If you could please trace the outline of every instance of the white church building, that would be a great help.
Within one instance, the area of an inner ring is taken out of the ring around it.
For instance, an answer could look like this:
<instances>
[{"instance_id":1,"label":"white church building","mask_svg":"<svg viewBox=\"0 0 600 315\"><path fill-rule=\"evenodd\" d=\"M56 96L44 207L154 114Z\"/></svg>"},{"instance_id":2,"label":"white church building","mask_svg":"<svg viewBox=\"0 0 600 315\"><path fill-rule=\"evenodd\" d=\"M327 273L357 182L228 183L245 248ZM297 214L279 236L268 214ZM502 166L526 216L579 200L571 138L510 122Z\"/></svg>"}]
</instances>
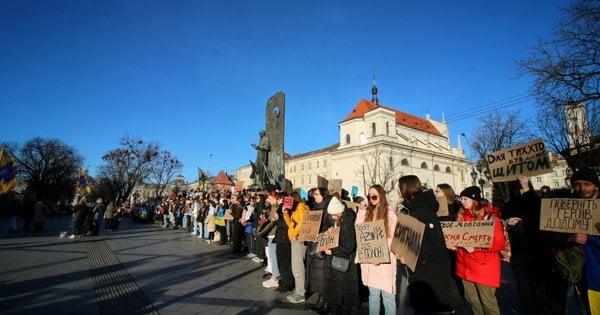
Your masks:
<instances>
[{"instance_id":1,"label":"white church building","mask_svg":"<svg viewBox=\"0 0 600 315\"><path fill-rule=\"evenodd\" d=\"M470 161L465 157L459 138L457 147L452 147L449 138L449 127L445 121L436 121L428 115L424 118L418 117L378 103L377 87L373 86L371 101L362 98L339 124L339 143L313 151L285 157L285 177L291 181L294 189L299 188L306 190L317 186L317 176L333 179L341 179L344 190L351 192L352 186L358 187L360 196L365 196L365 190L372 184L381 184L390 192L401 175L417 175L430 189L443 182L451 185L457 193L472 183ZM249 165L241 168L237 171L237 181L243 181L245 188L253 183L250 177L251 169Z\"/></svg>"}]
</instances>

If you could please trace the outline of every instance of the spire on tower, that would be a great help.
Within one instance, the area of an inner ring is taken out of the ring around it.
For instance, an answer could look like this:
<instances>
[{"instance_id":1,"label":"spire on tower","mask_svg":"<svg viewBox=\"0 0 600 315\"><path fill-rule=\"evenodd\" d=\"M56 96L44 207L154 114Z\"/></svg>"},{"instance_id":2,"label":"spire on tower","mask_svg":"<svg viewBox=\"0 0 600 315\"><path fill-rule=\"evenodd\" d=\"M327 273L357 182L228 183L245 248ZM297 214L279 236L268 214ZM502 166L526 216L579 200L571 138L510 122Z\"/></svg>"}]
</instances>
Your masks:
<instances>
[{"instance_id":1,"label":"spire on tower","mask_svg":"<svg viewBox=\"0 0 600 315\"><path fill-rule=\"evenodd\" d=\"M378 89L376 83L376 75L374 72L373 77L373 83L371 91L372 95L372 97L371 101L378 105L379 105L378 94Z\"/></svg>"}]
</instances>

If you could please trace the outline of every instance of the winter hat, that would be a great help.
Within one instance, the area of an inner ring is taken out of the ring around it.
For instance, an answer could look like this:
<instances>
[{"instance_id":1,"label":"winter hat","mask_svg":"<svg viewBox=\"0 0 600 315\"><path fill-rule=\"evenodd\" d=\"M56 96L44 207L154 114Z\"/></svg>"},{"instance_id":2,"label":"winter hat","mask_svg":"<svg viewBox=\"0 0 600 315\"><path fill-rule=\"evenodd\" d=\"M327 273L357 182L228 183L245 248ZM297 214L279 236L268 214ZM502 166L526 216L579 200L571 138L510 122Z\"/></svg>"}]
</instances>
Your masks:
<instances>
[{"instance_id":1,"label":"winter hat","mask_svg":"<svg viewBox=\"0 0 600 315\"><path fill-rule=\"evenodd\" d=\"M344 204L338 199L339 198L333 197L329 203L328 207L327 208L327 212L331 215L335 215L342 214L345 209L345 208Z\"/></svg>"},{"instance_id":2,"label":"winter hat","mask_svg":"<svg viewBox=\"0 0 600 315\"><path fill-rule=\"evenodd\" d=\"M466 197L474 200L478 202L482 201L481 200L481 191L479 187L475 186L471 186L466 188L460 193L460 197Z\"/></svg>"},{"instance_id":3,"label":"winter hat","mask_svg":"<svg viewBox=\"0 0 600 315\"><path fill-rule=\"evenodd\" d=\"M600 182L598 176L595 171L590 168L586 168L578 171L574 174L572 175L570 179L571 185L573 185L576 181L581 180L593 183L596 187L600 187Z\"/></svg>"}]
</instances>

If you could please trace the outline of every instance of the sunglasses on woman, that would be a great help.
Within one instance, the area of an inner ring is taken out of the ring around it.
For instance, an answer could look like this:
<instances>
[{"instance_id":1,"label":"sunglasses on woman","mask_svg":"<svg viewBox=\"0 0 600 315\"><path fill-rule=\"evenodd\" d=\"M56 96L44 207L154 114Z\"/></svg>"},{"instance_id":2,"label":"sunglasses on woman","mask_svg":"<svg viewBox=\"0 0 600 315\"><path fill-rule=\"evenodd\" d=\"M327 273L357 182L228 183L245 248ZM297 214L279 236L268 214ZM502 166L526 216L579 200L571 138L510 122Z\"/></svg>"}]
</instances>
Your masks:
<instances>
[{"instance_id":1,"label":"sunglasses on woman","mask_svg":"<svg viewBox=\"0 0 600 315\"><path fill-rule=\"evenodd\" d=\"M371 195L369 196L368 196L370 200L377 200L378 198L378 196L376 195Z\"/></svg>"}]
</instances>

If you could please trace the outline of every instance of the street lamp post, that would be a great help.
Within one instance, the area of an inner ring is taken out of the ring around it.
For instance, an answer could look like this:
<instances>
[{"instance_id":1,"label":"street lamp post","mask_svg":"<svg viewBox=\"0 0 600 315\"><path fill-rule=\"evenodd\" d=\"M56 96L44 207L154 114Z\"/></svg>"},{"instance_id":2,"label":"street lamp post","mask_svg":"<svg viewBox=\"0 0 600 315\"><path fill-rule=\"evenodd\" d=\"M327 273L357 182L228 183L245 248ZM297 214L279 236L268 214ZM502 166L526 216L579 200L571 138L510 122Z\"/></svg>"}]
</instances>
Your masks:
<instances>
[{"instance_id":1,"label":"street lamp post","mask_svg":"<svg viewBox=\"0 0 600 315\"><path fill-rule=\"evenodd\" d=\"M479 176L479 184L481 189L482 195L483 193L485 181L482 176L483 174L484 166L481 164L477 164L477 169Z\"/></svg>"},{"instance_id":2,"label":"street lamp post","mask_svg":"<svg viewBox=\"0 0 600 315\"><path fill-rule=\"evenodd\" d=\"M470 175L472 179L472 186L477 186L476 179L477 179L477 175L478 175L476 171L475 172L475 168L472 168L472 173L471 171Z\"/></svg>"}]
</instances>

